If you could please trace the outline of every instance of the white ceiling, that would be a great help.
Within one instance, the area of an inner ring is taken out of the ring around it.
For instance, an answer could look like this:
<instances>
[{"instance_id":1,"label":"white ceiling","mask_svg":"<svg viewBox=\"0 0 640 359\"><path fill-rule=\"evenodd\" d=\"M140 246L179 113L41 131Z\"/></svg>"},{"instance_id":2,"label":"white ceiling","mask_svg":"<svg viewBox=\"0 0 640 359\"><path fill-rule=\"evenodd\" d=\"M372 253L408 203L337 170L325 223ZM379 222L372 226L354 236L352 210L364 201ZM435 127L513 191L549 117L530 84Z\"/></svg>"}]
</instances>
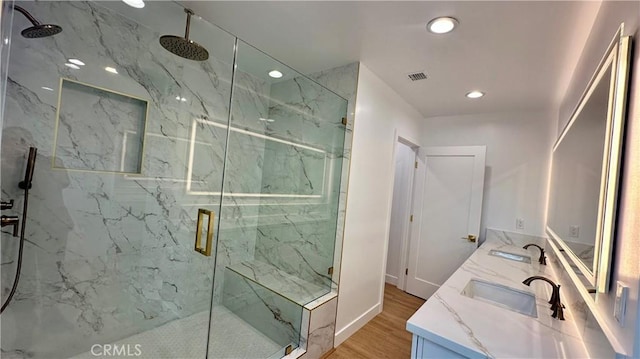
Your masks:
<instances>
[{"instance_id":1,"label":"white ceiling","mask_svg":"<svg viewBox=\"0 0 640 359\"><path fill-rule=\"evenodd\" d=\"M556 109L565 91L600 5L600 1L514 1L492 2L482 1L460 2L447 1L427 2L382 1L374 2L301 1L297 2L262 1L183 1L201 16L303 73L311 73L358 61L362 62L426 117L476 113ZM436 16L454 16L461 23L451 34L435 35L424 30L426 23ZM415 71L424 71L430 78L412 83L405 74ZM478 100L467 99L464 93L475 89L486 92L486 96Z\"/></svg>"}]
</instances>

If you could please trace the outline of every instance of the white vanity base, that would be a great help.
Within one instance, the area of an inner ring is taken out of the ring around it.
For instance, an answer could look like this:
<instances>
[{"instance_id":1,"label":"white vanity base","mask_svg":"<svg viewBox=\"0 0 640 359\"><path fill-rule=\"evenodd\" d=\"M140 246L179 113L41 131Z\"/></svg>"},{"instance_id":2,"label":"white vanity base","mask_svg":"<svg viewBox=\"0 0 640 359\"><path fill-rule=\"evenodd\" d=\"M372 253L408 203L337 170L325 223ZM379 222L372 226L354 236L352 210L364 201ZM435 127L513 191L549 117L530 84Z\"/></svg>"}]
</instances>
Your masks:
<instances>
[{"instance_id":1,"label":"white vanity base","mask_svg":"<svg viewBox=\"0 0 640 359\"><path fill-rule=\"evenodd\" d=\"M457 353L437 344L430 341L426 339L414 334L412 341L412 345L411 358L413 359L432 358L437 359L446 358L450 358L454 359L459 358L465 358L465 357Z\"/></svg>"}]
</instances>

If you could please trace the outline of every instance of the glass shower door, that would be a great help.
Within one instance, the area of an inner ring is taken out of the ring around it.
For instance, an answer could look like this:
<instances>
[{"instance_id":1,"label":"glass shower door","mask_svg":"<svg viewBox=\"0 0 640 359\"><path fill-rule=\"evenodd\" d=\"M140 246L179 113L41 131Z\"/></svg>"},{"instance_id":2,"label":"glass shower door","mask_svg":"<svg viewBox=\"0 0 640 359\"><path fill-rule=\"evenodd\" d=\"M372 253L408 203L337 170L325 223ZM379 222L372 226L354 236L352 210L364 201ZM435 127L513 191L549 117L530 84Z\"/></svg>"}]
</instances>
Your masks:
<instances>
[{"instance_id":1,"label":"glass shower door","mask_svg":"<svg viewBox=\"0 0 640 359\"><path fill-rule=\"evenodd\" d=\"M238 39L234 75L227 155L225 168L211 324L208 350L209 358L280 358L299 346L309 319L304 314L306 304L330 292L332 285L332 273L345 129L343 122L347 109L347 101L292 69ZM234 324L240 318L244 328Z\"/></svg>"},{"instance_id":2,"label":"glass shower door","mask_svg":"<svg viewBox=\"0 0 640 359\"><path fill-rule=\"evenodd\" d=\"M2 358L55 358L109 356L123 352L143 358L205 358L215 262L215 246L220 210L235 38L201 19L192 19L191 37L209 50L210 58L202 63L182 58L163 49L158 40L162 34L183 34L186 17L183 8L172 2L147 2L145 9L133 9L121 2L45 1L41 2L15 2L43 23L55 23L64 30L55 36L32 39L20 36L21 30L32 25L15 11L2 130L1 174L2 201L14 200L14 206L1 214L21 217L24 193L17 185L24 177L28 147L37 147L34 180L30 193L21 276L16 295L2 315ZM2 301L6 299L16 271L19 241L6 226L2 228ZM201 250L196 250L196 228L201 228Z\"/></svg>"}]
</instances>

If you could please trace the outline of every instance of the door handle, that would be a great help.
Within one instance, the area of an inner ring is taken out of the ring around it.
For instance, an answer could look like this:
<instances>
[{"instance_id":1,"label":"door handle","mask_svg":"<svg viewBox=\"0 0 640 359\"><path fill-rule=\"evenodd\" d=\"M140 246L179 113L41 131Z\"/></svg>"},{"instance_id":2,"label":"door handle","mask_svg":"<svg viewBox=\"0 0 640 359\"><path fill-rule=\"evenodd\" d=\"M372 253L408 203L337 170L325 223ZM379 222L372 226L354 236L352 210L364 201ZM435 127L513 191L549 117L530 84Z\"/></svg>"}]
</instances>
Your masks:
<instances>
[{"instance_id":1,"label":"door handle","mask_svg":"<svg viewBox=\"0 0 640 359\"><path fill-rule=\"evenodd\" d=\"M470 234L466 237L462 237L462 239L465 239L469 241L470 242L471 242L475 243L477 238L475 235L472 235Z\"/></svg>"},{"instance_id":2,"label":"door handle","mask_svg":"<svg viewBox=\"0 0 640 359\"><path fill-rule=\"evenodd\" d=\"M198 210L197 226L196 231L195 246L194 250L206 256L211 256L212 245L213 235L214 212L202 208ZM204 247L202 247L202 240L203 220L205 216L208 216L206 231L206 243Z\"/></svg>"}]
</instances>

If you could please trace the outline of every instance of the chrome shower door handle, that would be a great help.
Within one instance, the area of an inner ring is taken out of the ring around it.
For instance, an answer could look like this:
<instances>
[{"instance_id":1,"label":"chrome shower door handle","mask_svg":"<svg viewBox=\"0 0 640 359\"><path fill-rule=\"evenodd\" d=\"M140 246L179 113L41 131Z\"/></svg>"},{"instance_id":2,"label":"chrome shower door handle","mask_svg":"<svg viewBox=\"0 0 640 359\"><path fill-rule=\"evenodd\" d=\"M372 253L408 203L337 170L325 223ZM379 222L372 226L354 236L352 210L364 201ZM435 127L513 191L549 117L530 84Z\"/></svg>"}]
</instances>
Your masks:
<instances>
[{"instance_id":1,"label":"chrome shower door handle","mask_svg":"<svg viewBox=\"0 0 640 359\"><path fill-rule=\"evenodd\" d=\"M202 208L198 210L198 215L196 232L195 245L195 251L199 252L205 256L211 256L213 238L213 234L214 212ZM204 247L202 246L202 242L203 220L205 216L208 216L206 231L206 243Z\"/></svg>"}]
</instances>

